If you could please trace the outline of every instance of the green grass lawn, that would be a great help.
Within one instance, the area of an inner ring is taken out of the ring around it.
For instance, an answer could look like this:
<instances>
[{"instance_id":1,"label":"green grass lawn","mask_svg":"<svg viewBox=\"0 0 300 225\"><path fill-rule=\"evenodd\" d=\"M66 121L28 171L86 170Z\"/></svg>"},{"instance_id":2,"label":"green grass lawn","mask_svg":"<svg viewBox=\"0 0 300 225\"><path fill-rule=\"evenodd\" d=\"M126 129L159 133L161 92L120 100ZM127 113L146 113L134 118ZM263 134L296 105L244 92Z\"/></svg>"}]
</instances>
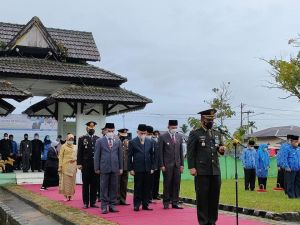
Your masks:
<instances>
[{"instance_id":1,"label":"green grass lawn","mask_svg":"<svg viewBox=\"0 0 300 225\"><path fill-rule=\"evenodd\" d=\"M269 211L278 212L300 212L300 199L290 199L281 191L273 191L272 188L275 187L276 179L274 178L268 178L267 187L268 192L264 193L259 193L255 191L252 192L244 190L244 180L240 179L238 183L239 187L239 206L244 207ZM235 180L223 180L222 183L220 202L221 203L229 205L235 205ZM193 180L182 180L181 185L181 197L187 197L195 199L194 183ZM129 181L129 187L131 188L133 187L133 183ZM162 192L162 183L160 186L160 192Z\"/></svg>"}]
</instances>

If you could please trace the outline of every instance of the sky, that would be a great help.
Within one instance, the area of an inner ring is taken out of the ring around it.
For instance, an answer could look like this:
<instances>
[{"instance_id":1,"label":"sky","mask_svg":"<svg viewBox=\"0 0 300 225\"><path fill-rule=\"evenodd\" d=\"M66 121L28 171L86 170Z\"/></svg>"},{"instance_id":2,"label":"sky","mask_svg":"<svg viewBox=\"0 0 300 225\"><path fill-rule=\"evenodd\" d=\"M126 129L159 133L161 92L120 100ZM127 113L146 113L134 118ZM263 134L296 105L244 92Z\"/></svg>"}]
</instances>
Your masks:
<instances>
[{"instance_id":1,"label":"sky","mask_svg":"<svg viewBox=\"0 0 300 225\"><path fill-rule=\"evenodd\" d=\"M153 0L149 1L131 0L91 0L79 1L61 0L43 1L33 0L21 1L12 0L1 3L0 21L14 23L25 24L34 16L38 16L46 27L51 27L92 32L101 55L101 62L96 62L97 66L112 71L128 78L128 82L121 86L152 99L153 103L146 106L145 110L107 118L107 121L116 123L117 127L123 127L124 123L127 128L134 130L138 123L146 123L152 125L157 129L162 130L166 128L169 119L178 119L180 125L186 123L188 116L197 116L196 113L210 107L204 102L213 98L212 88L220 86L222 82L231 82L232 106L236 112L236 116L224 122L232 131L240 125L240 117L239 108L241 103L245 104L244 110L254 111L249 119L256 122L258 130L274 126L295 125L300 126L300 104L297 98L281 99L288 94L281 90L267 88L267 81L272 81L270 74L271 67L261 59L288 58L296 54L300 50L288 44L288 40L297 36L300 32L300 22L299 18L300 2L295 0L254 0L250 1L234 0L218 0L210 1L188 0L184 1L176 0ZM17 108L16 113L20 113L31 104L37 102L41 98L34 98L21 103L14 103Z\"/></svg>"}]
</instances>

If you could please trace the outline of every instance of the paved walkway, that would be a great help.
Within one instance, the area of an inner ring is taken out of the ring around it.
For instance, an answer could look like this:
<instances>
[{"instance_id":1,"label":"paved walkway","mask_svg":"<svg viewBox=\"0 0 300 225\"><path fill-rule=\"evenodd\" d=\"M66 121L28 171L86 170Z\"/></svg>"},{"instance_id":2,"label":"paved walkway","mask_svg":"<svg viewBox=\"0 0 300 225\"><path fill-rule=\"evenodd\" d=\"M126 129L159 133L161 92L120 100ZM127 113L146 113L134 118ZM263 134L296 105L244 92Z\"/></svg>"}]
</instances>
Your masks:
<instances>
[{"instance_id":1,"label":"paved walkway","mask_svg":"<svg viewBox=\"0 0 300 225\"><path fill-rule=\"evenodd\" d=\"M50 216L46 216L39 211L34 208L30 206L13 195L1 189L0 190L0 201L10 208L12 210L20 217L27 221L29 225L62 225L51 217Z\"/></svg>"}]
</instances>

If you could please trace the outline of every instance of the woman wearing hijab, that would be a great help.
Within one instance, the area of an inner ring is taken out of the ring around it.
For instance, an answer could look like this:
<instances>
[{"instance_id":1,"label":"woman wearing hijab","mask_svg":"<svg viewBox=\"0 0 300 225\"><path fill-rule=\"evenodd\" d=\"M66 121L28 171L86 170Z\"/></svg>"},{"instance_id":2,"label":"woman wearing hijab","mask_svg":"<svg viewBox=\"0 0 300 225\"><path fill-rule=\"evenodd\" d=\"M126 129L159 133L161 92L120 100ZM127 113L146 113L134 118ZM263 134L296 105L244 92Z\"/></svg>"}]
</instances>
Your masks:
<instances>
[{"instance_id":1,"label":"woman wearing hijab","mask_svg":"<svg viewBox=\"0 0 300 225\"><path fill-rule=\"evenodd\" d=\"M54 141L51 143L51 147L49 149L46 162L45 165L45 169L44 178L42 186L40 190L47 190L48 187L54 187L59 185L58 166L58 153L57 148L60 142Z\"/></svg>"},{"instance_id":2,"label":"woman wearing hijab","mask_svg":"<svg viewBox=\"0 0 300 225\"><path fill-rule=\"evenodd\" d=\"M59 157L59 166L58 170L60 174L59 191L59 193L64 195L65 199L65 201L70 201L75 193L76 179L76 173L77 169L76 156L77 155L74 144L74 135L72 134L68 134L66 139L66 143L62 145L60 150Z\"/></svg>"},{"instance_id":3,"label":"woman wearing hijab","mask_svg":"<svg viewBox=\"0 0 300 225\"><path fill-rule=\"evenodd\" d=\"M270 165L270 161L268 149L268 145L266 144L260 144L256 155L256 174L258 178L259 188L259 189L263 189L266 190L267 181L268 171Z\"/></svg>"},{"instance_id":4,"label":"woman wearing hijab","mask_svg":"<svg viewBox=\"0 0 300 225\"><path fill-rule=\"evenodd\" d=\"M42 170L46 171L45 170L45 165L47 158L49 149L51 148L51 143L50 136L48 135L46 135L44 139L44 149L42 153L42 159L41 157L42 163Z\"/></svg>"}]
</instances>

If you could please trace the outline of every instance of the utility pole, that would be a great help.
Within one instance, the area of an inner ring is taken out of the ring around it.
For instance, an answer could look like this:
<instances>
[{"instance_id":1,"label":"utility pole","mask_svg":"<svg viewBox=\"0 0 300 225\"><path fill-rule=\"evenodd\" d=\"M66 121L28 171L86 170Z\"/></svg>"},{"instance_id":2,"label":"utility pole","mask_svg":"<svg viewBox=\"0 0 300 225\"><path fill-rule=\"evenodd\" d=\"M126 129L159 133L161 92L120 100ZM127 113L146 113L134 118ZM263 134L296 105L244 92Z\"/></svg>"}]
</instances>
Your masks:
<instances>
[{"instance_id":1,"label":"utility pole","mask_svg":"<svg viewBox=\"0 0 300 225\"><path fill-rule=\"evenodd\" d=\"M243 103L241 103L240 110L240 125L241 129L243 125L243 107L244 107Z\"/></svg>"},{"instance_id":2,"label":"utility pole","mask_svg":"<svg viewBox=\"0 0 300 225\"><path fill-rule=\"evenodd\" d=\"M243 114L247 114L247 126L248 124L247 134L249 134L249 123L250 125L249 116L250 114L254 113L254 111L246 110L248 111L243 111L244 105L245 104L241 103L241 128L243 125Z\"/></svg>"}]
</instances>

